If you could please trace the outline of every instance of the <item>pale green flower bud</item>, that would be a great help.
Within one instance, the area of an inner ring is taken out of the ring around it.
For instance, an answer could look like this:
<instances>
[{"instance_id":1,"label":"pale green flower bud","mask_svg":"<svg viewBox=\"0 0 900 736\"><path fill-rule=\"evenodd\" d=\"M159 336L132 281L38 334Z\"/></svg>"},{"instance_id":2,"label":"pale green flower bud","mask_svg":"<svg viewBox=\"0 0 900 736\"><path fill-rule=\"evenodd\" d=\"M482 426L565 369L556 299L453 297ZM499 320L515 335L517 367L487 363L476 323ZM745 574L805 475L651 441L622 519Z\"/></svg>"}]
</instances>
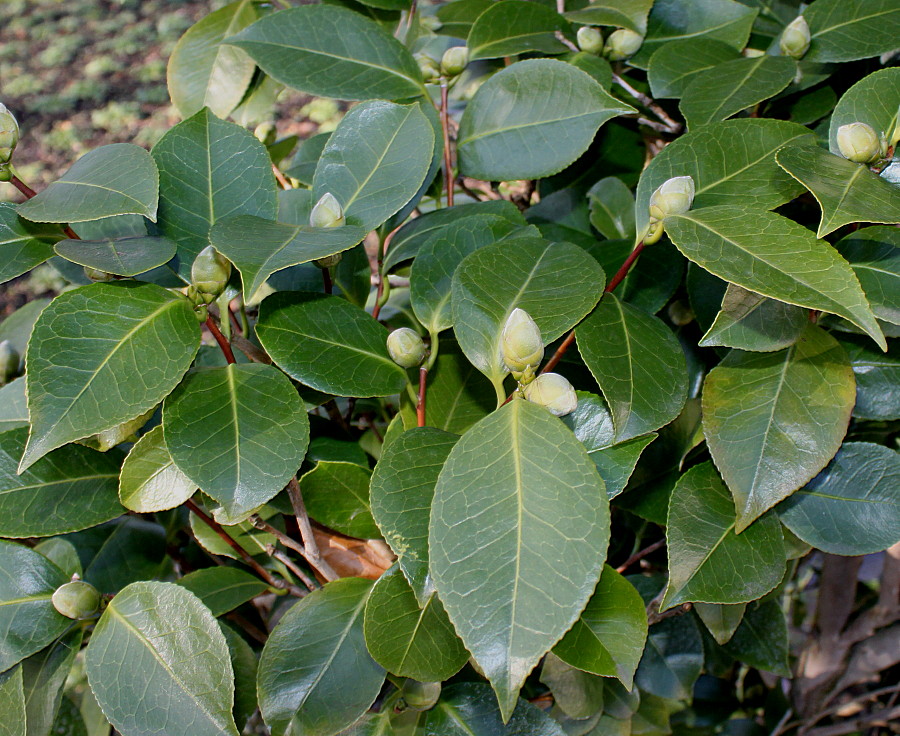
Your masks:
<instances>
[{"instance_id":1,"label":"pale green flower bud","mask_svg":"<svg viewBox=\"0 0 900 736\"><path fill-rule=\"evenodd\" d=\"M13 174L11 167L8 163L0 163L0 182L7 182L11 181Z\"/></svg>"},{"instance_id":2,"label":"pale green flower bud","mask_svg":"<svg viewBox=\"0 0 900 736\"><path fill-rule=\"evenodd\" d=\"M417 366L421 363L425 355L425 346L421 337L411 328L404 327L393 331L389 335L387 341L388 352L395 363L405 368L409 368Z\"/></svg>"},{"instance_id":3,"label":"pale green flower bud","mask_svg":"<svg viewBox=\"0 0 900 736\"><path fill-rule=\"evenodd\" d=\"M18 352L9 340L0 341L0 387L8 382L17 375L19 368L21 359Z\"/></svg>"},{"instance_id":4,"label":"pale green flower bud","mask_svg":"<svg viewBox=\"0 0 900 736\"><path fill-rule=\"evenodd\" d=\"M429 83L438 82L441 76L441 71L437 62L430 57L424 54L416 54L415 58L418 64L424 82Z\"/></svg>"},{"instance_id":5,"label":"pale green flower bud","mask_svg":"<svg viewBox=\"0 0 900 736\"><path fill-rule=\"evenodd\" d=\"M90 267L85 266L83 270L86 277L93 282L105 283L114 280L114 275L104 271Z\"/></svg>"},{"instance_id":6,"label":"pale green flower bud","mask_svg":"<svg viewBox=\"0 0 900 736\"><path fill-rule=\"evenodd\" d=\"M274 122L268 121L259 124L254 130L254 136L266 146L270 146L276 142L277 138L277 129Z\"/></svg>"},{"instance_id":7,"label":"pale green flower bud","mask_svg":"<svg viewBox=\"0 0 900 736\"><path fill-rule=\"evenodd\" d=\"M641 34L628 29L617 29L606 39L606 49L605 53L608 58L613 61L623 60L631 57L641 48L644 38Z\"/></svg>"},{"instance_id":8,"label":"pale green flower bud","mask_svg":"<svg viewBox=\"0 0 900 736\"><path fill-rule=\"evenodd\" d=\"M525 371L529 366L534 367L540 364L544 354L544 346L540 329L528 313L520 308L516 308L512 311L505 324L501 334L501 352L504 363L511 372L516 373Z\"/></svg>"},{"instance_id":9,"label":"pale green flower bud","mask_svg":"<svg viewBox=\"0 0 900 736\"><path fill-rule=\"evenodd\" d=\"M197 292L205 296L205 300L210 303L223 292L231 275L232 266L229 260L210 245L203 249L196 257L191 268L191 277L192 285L196 287Z\"/></svg>"},{"instance_id":10,"label":"pale green flower bud","mask_svg":"<svg viewBox=\"0 0 900 736\"><path fill-rule=\"evenodd\" d=\"M79 580L75 580L59 586L52 596L52 603L55 609L62 615L68 618L77 620L89 618L99 610L101 596L97 589L89 583Z\"/></svg>"},{"instance_id":11,"label":"pale green flower bud","mask_svg":"<svg viewBox=\"0 0 900 736\"><path fill-rule=\"evenodd\" d=\"M335 267L341 262L343 254L341 253L336 253L336 254L313 260L313 264L319 268L323 269L327 269Z\"/></svg>"},{"instance_id":12,"label":"pale green flower bud","mask_svg":"<svg viewBox=\"0 0 900 736\"><path fill-rule=\"evenodd\" d=\"M313 208L310 215L310 226L314 227L323 228L342 227L345 223L345 218L343 209L340 203L330 192L326 192L318 201Z\"/></svg>"},{"instance_id":13,"label":"pale green flower bud","mask_svg":"<svg viewBox=\"0 0 900 736\"><path fill-rule=\"evenodd\" d=\"M194 313L197 319L201 323L205 323L209 316L208 309L206 304L202 304L194 307Z\"/></svg>"},{"instance_id":14,"label":"pale green flower bud","mask_svg":"<svg viewBox=\"0 0 900 736\"><path fill-rule=\"evenodd\" d=\"M600 55L603 51L604 47L604 40L602 34L597 28L590 26L581 26L578 30L576 36L579 49L584 52L596 55Z\"/></svg>"},{"instance_id":15,"label":"pale green flower bud","mask_svg":"<svg viewBox=\"0 0 900 736\"><path fill-rule=\"evenodd\" d=\"M900 122L898 122L893 131L888 142L890 147L896 147L900 139ZM900 108L898 108L898 121L900 121Z\"/></svg>"},{"instance_id":16,"label":"pale green flower bud","mask_svg":"<svg viewBox=\"0 0 900 736\"><path fill-rule=\"evenodd\" d=\"M19 140L19 126L13 114L0 102L0 163L6 164L11 158L14 150Z\"/></svg>"},{"instance_id":17,"label":"pale green flower bud","mask_svg":"<svg viewBox=\"0 0 900 736\"><path fill-rule=\"evenodd\" d=\"M442 687L440 682L419 682L408 678L404 683L401 690L401 696L408 709L419 711L424 711L433 707L437 701L441 693Z\"/></svg>"},{"instance_id":18,"label":"pale green flower bud","mask_svg":"<svg viewBox=\"0 0 900 736\"><path fill-rule=\"evenodd\" d=\"M102 452L106 452L124 442L137 442L136 434L151 418L155 411L155 407L144 414L86 438L76 441L80 444Z\"/></svg>"},{"instance_id":19,"label":"pale green flower bud","mask_svg":"<svg viewBox=\"0 0 900 736\"><path fill-rule=\"evenodd\" d=\"M533 403L543 406L556 416L563 416L572 412L577 406L577 397L571 383L564 377L555 373L545 373L536 377L524 390L525 398Z\"/></svg>"},{"instance_id":20,"label":"pale green flower bud","mask_svg":"<svg viewBox=\"0 0 900 736\"><path fill-rule=\"evenodd\" d=\"M811 36L808 24L804 17L800 15L789 24L785 28L780 38L779 45L782 54L798 59L802 58L808 50L810 44Z\"/></svg>"},{"instance_id":21,"label":"pale green flower bud","mask_svg":"<svg viewBox=\"0 0 900 736\"><path fill-rule=\"evenodd\" d=\"M469 56L469 49L465 46L455 46L446 50L442 56L440 68L442 73L446 76L451 77L457 76L463 72L468 64Z\"/></svg>"},{"instance_id":22,"label":"pale green flower bud","mask_svg":"<svg viewBox=\"0 0 900 736\"><path fill-rule=\"evenodd\" d=\"M881 150L881 142L878 135L872 127L865 123L859 122L839 126L837 133L837 141L840 152L846 159L859 163L868 163L878 158Z\"/></svg>"},{"instance_id":23,"label":"pale green flower bud","mask_svg":"<svg viewBox=\"0 0 900 736\"><path fill-rule=\"evenodd\" d=\"M649 203L649 208L651 224L663 219L668 216L682 214L688 211L692 204L695 193L695 186L692 177L688 176L672 177L662 184L651 196Z\"/></svg>"}]
</instances>

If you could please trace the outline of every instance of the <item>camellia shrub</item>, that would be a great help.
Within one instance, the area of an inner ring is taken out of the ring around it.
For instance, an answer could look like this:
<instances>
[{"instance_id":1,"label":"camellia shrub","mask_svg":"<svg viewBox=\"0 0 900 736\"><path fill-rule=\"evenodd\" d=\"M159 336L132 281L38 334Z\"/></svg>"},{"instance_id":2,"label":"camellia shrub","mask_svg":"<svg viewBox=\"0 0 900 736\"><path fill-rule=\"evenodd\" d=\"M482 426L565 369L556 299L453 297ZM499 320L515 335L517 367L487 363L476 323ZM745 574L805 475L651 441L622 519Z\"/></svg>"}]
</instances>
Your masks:
<instances>
[{"instance_id":1,"label":"camellia shrub","mask_svg":"<svg viewBox=\"0 0 900 736\"><path fill-rule=\"evenodd\" d=\"M16 278L47 261L70 283L56 298L30 301L0 325L0 733L13 735L234 736L239 733L303 736L597 736L637 734L842 734L897 727L900 665L900 342L900 130L899 3L895 0L708 0L492 1L328 0L320 5L236 1L208 15L185 33L168 62L170 98L182 118L150 151L124 142L91 150L45 190L35 193L16 173L14 149L28 128L0 109L0 178L22 192L21 204L0 204L0 281ZM302 141L277 135L272 109L283 87L342 102L337 127Z\"/></svg>"}]
</instances>

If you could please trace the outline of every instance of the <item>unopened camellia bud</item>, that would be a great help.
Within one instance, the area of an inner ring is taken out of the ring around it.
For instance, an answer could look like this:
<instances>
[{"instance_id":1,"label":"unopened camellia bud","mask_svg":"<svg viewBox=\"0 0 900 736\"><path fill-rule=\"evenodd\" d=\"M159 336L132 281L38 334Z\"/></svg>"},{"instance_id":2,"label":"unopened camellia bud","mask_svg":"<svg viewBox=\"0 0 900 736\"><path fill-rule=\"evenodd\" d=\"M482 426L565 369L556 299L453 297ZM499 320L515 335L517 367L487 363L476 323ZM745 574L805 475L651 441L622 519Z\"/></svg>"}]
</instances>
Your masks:
<instances>
[{"instance_id":1,"label":"unopened camellia bud","mask_svg":"<svg viewBox=\"0 0 900 736\"><path fill-rule=\"evenodd\" d=\"M508 317L501 334L501 351L503 360L508 369L514 374L526 371L529 367L534 368L541 362L544 354L544 348L542 336L538 326L526 311L516 307Z\"/></svg>"},{"instance_id":2,"label":"unopened camellia bud","mask_svg":"<svg viewBox=\"0 0 900 736\"><path fill-rule=\"evenodd\" d=\"M615 61L627 59L634 55L641 47L643 43L644 37L640 34L628 29L616 29L606 40L606 49L605 53L610 60Z\"/></svg>"},{"instance_id":3,"label":"unopened camellia bud","mask_svg":"<svg viewBox=\"0 0 900 736\"><path fill-rule=\"evenodd\" d=\"M443 75L450 77L456 76L462 73L468 64L469 56L469 49L465 46L455 46L446 50L443 55L441 60L440 69Z\"/></svg>"},{"instance_id":4,"label":"unopened camellia bud","mask_svg":"<svg viewBox=\"0 0 900 736\"><path fill-rule=\"evenodd\" d=\"M578 29L576 36L579 49L584 52L597 55L602 54L604 47L604 40L600 31L596 28L592 26L583 26Z\"/></svg>"},{"instance_id":5,"label":"unopened camellia bud","mask_svg":"<svg viewBox=\"0 0 900 736\"><path fill-rule=\"evenodd\" d=\"M0 163L4 164L9 162L19 139L19 128L16 119L8 109L0 102Z\"/></svg>"},{"instance_id":6,"label":"unopened camellia bud","mask_svg":"<svg viewBox=\"0 0 900 736\"><path fill-rule=\"evenodd\" d=\"M649 202L649 208L651 223L662 220L667 216L683 214L689 210L692 204L695 193L695 186L692 177L688 176L671 177L653 192Z\"/></svg>"},{"instance_id":7,"label":"unopened camellia bud","mask_svg":"<svg viewBox=\"0 0 900 736\"><path fill-rule=\"evenodd\" d=\"M10 182L13 176L13 172L11 167L9 163L0 163L0 182Z\"/></svg>"},{"instance_id":8,"label":"unopened camellia bud","mask_svg":"<svg viewBox=\"0 0 900 736\"><path fill-rule=\"evenodd\" d=\"M804 17L800 15L789 24L785 28L780 38L779 45L782 54L798 59L802 58L808 50L810 44L811 36L808 24Z\"/></svg>"},{"instance_id":9,"label":"unopened camellia bud","mask_svg":"<svg viewBox=\"0 0 900 736\"><path fill-rule=\"evenodd\" d=\"M108 272L90 267L86 266L82 269L86 277L93 282L104 283L114 280L114 275Z\"/></svg>"},{"instance_id":10,"label":"unopened camellia bud","mask_svg":"<svg viewBox=\"0 0 900 736\"><path fill-rule=\"evenodd\" d=\"M417 62L424 81L427 83L437 82L441 76L441 71L437 62L432 58L424 54L416 54L415 58Z\"/></svg>"},{"instance_id":11,"label":"unopened camellia bud","mask_svg":"<svg viewBox=\"0 0 900 736\"><path fill-rule=\"evenodd\" d=\"M556 416L563 416L572 412L577 406L577 397L571 383L564 377L555 373L545 373L536 377L524 390L525 398L533 403L543 406Z\"/></svg>"},{"instance_id":12,"label":"unopened camellia bud","mask_svg":"<svg viewBox=\"0 0 900 736\"><path fill-rule=\"evenodd\" d=\"M410 710L423 711L430 709L435 705L441 693L442 687L440 682L419 682L408 678L403 684L401 691L401 696L405 704Z\"/></svg>"},{"instance_id":13,"label":"unopened camellia bud","mask_svg":"<svg viewBox=\"0 0 900 736\"><path fill-rule=\"evenodd\" d=\"M868 163L879 157L881 150L881 142L878 135L872 127L865 123L855 122L838 127L837 133L837 141L840 152L846 159L859 163Z\"/></svg>"},{"instance_id":14,"label":"unopened camellia bud","mask_svg":"<svg viewBox=\"0 0 900 736\"><path fill-rule=\"evenodd\" d=\"M341 253L337 253L322 258L313 260L313 264L320 269L327 269L335 267L341 262L343 254Z\"/></svg>"},{"instance_id":15,"label":"unopened camellia bud","mask_svg":"<svg viewBox=\"0 0 900 736\"><path fill-rule=\"evenodd\" d=\"M417 366L421 363L425 355L425 346L423 340L413 329L405 327L393 331L389 335L387 341L388 352L395 363L405 368L409 368Z\"/></svg>"},{"instance_id":16,"label":"unopened camellia bud","mask_svg":"<svg viewBox=\"0 0 900 736\"><path fill-rule=\"evenodd\" d=\"M323 228L342 227L345 223L345 218L342 206L338 200L330 192L326 192L317 202L313 208L310 215L310 226L314 227Z\"/></svg>"},{"instance_id":17,"label":"unopened camellia bud","mask_svg":"<svg viewBox=\"0 0 900 736\"><path fill-rule=\"evenodd\" d=\"M68 618L77 620L88 618L97 612L101 599L100 595L97 589L89 583L79 580L74 580L60 586L52 595L52 603L55 609L62 615Z\"/></svg>"},{"instance_id":18,"label":"unopened camellia bud","mask_svg":"<svg viewBox=\"0 0 900 736\"><path fill-rule=\"evenodd\" d=\"M20 356L18 352L9 340L0 341L0 387L15 377L18 372L20 363Z\"/></svg>"},{"instance_id":19,"label":"unopened camellia bud","mask_svg":"<svg viewBox=\"0 0 900 736\"><path fill-rule=\"evenodd\" d=\"M191 268L191 280L197 291L208 299L208 304L222 293L231 275L232 266L229 260L210 245L203 249L196 257Z\"/></svg>"}]
</instances>

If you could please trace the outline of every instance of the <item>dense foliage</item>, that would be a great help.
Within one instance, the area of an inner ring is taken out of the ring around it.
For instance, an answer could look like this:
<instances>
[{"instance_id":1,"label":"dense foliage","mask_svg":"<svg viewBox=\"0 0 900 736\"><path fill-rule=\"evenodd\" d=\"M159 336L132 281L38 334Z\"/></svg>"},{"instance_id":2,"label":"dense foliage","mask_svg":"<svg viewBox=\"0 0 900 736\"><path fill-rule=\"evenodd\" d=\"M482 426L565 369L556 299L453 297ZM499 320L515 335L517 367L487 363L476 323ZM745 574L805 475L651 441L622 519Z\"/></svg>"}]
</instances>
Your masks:
<instances>
[{"instance_id":1,"label":"dense foliage","mask_svg":"<svg viewBox=\"0 0 900 736\"><path fill-rule=\"evenodd\" d=\"M900 229L900 141L899 5L896 0L597 0L461 0L435 5L398 0L331 0L310 6L237 0L197 22L174 48L168 67L169 96L183 118L149 151L130 142L100 146L39 193L29 188L13 165L20 132L13 113L0 106L0 178L24 195L21 204L0 204L0 282L49 262L72 284L52 300L33 300L0 326L0 736L290 734L294 736L510 736L805 733L829 736L896 724L900 646ZM300 141L278 137L270 112L282 88L349 102L337 129Z\"/></svg>"}]
</instances>

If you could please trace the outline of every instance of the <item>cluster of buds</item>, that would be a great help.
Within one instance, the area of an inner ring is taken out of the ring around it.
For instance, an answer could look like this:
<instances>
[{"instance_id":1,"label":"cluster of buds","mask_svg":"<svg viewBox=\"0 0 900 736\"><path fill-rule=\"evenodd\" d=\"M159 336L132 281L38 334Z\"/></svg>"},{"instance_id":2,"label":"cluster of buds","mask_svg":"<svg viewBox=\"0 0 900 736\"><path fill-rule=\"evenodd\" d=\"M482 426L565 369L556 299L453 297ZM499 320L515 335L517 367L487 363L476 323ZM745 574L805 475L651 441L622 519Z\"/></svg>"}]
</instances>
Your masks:
<instances>
[{"instance_id":1,"label":"cluster of buds","mask_svg":"<svg viewBox=\"0 0 900 736\"><path fill-rule=\"evenodd\" d=\"M18 375L21 359L18 352L9 340L0 341L0 386L4 385L13 379Z\"/></svg>"},{"instance_id":2,"label":"cluster of buds","mask_svg":"<svg viewBox=\"0 0 900 736\"><path fill-rule=\"evenodd\" d=\"M797 59L801 59L806 53L810 45L811 36L808 24L804 17L800 15L787 25L782 33L779 42L779 47L782 54Z\"/></svg>"},{"instance_id":3,"label":"cluster of buds","mask_svg":"<svg viewBox=\"0 0 900 736\"><path fill-rule=\"evenodd\" d=\"M845 158L856 163L869 164L887 156L888 148L888 141L884 135L879 136L871 126L862 122L849 123L838 128L836 137L839 150Z\"/></svg>"},{"instance_id":4,"label":"cluster of buds","mask_svg":"<svg viewBox=\"0 0 900 736\"><path fill-rule=\"evenodd\" d=\"M604 55L611 61L619 61L627 59L635 55L642 46L644 39L642 35L629 29L620 28L612 32L606 40Z\"/></svg>"},{"instance_id":5,"label":"cluster of buds","mask_svg":"<svg viewBox=\"0 0 900 736\"><path fill-rule=\"evenodd\" d=\"M579 49L586 53L597 55L602 54L604 47L604 40L600 30L592 26L581 26L578 30L576 36Z\"/></svg>"},{"instance_id":6,"label":"cluster of buds","mask_svg":"<svg viewBox=\"0 0 900 736\"><path fill-rule=\"evenodd\" d=\"M101 599L99 591L92 585L81 580L75 574L72 581L64 584L55 590L52 596L52 603L57 612L70 619L79 620L90 618L99 610Z\"/></svg>"},{"instance_id":7,"label":"cluster of buds","mask_svg":"<svg viewBox=\"0 0 900 736\"><path fill-rule=\"evenodd\" d=\"M466 69L469 59L469 49L465 46L454 46L447 49L443 54L440 62L425 54L417 54L415 57L424 81L428 83L436 84L457 77Z\"/></svg>"},{"instance_id":8,"label":"cluster of buds","mask_svg":"<svg viewBox=\"0 0 900 736\"><path fill-rule=\"evenodd\" d=\"M387 349L393 361L404 368L412 368L421 364L426 354L426 347L420 335L411 328L404 327L392 331L387 338Z\"/></svg>"},{"instance_id":9,"label":"cluster of buds","mask_svg":"<svg viewBox=\"0 0 900 736\"><path fill-rule=\"evenodd\" d=\"M191 285L187 288L186 296L194 306L197 317L201 322L206 320L208 316L207 306L217 299L224 291L231 275L232 267L231 262L210 245L203 249L196 257L191 268Z\"/></svg>"},{"instance_id":10,"label":"cluster of buds","mask_svg":"<svg viewBox=\"0 0 900 736\"><path fill-rule=\"evenodd\" d=\"M692 177L688 176L671 177L653 192L649 201L650 229L643 242L647 245L657 242L663 234L664 219L669 216L682 214L688 211L692 205L695 194L695 186Z\"/></svg>"},{"instance_id":11,"label":"cluster of buds","mask_svg":"<svg viewBox=\"0 0 900 736\"><path fill-rule=\"evenodd\" d=\"M12 178L12 170L9 163L19 140L19 128L16 119L8 109L0 102L0 181L10 181Z\"/></svg>"}]
</instances>

